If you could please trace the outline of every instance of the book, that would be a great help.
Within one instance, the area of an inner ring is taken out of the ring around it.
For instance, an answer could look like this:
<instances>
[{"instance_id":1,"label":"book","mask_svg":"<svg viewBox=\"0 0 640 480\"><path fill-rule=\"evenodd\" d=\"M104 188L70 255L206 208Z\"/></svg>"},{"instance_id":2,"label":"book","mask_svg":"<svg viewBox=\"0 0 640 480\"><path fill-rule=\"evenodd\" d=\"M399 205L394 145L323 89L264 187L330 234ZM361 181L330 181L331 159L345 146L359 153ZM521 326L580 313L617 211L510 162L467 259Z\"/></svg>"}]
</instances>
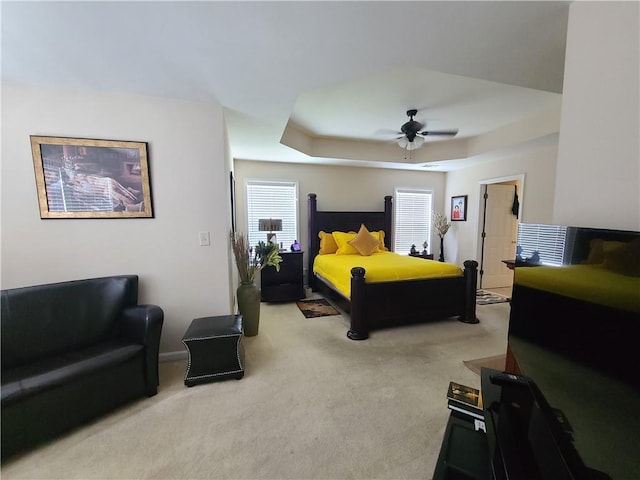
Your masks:
<instances>
[{"instance_id":1,"label":"book","mask_svg":"<svg viewBox=\"0 0 640 480\"><path fill-rule=\"evenodd\" d=\"M484 415L481 413L475 413L470 409L462 407L460 407L454 404L450 403L449 402L448 407L449 409L455 412L459 412L464 415L474 418L474 420L484 421Z\"/></svg>"},{"instance_id":2,"label":"book","mask_svg":"<svg viewBox=\"0 0 640 480\"><path fill-rule=\"evenodd\" d=\"M483 415L483 408L481 392L477 389L454 382L450 382L447 394L448 404L449 408L456 407L455 410L461 409L464 411L472 412L478 415Z\"/></svg>"}]
</instances>

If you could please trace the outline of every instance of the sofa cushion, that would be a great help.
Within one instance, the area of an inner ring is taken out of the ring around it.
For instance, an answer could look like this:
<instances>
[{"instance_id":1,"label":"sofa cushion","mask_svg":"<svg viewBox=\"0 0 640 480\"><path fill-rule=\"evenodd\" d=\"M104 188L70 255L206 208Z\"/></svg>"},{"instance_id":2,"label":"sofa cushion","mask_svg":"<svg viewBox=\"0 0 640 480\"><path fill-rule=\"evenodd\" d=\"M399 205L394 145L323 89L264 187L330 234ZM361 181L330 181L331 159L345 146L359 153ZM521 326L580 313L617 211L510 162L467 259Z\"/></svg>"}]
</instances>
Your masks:
<instances>
[{"instance_id":1,"label":"sofa cushion","mask_svg":"<svg viewBox=\"0 0 640 480\"><path fill-rule=\"evenodd\" d=\"M54 356L70 350L81 349L117 336L118 332L117 318L123 308L136 304L138 279L136 275L98 278L12 289L2 291L2 316L1 357L3 370Z\"/></svg>"},{"instance_id":2,"label":"sofa cushion","mask_svg":"<svg viewBox=\"0 0 640 480\"><path fill-rule=\"evenodd\" d=\"M28 449L95 418L117 407L142 396L145 392L145 382L140 373L146 367L143 355L136 355L129 360L115 364L69 381L60 386L44 390L35 395L31 395L9 405L2 405L1 432L1 448L3 461L21 450Z\"/></svg>"},{"instance_id":3,"label":"sofa cushion","mask_svg":"<svg viewBox=\"0 0 640 480\"><path fill-rule=\"evenodd\" d=\"M2 376L1 401L2 407L39 393L45 390L63 385L83 376L89 375L99 370L128 361L134 356L143 354L144 346L139 344L133 344L125 340L113 340L79 350L73 351L26 365L3 371Z\"/></svg>"}]
</instances>

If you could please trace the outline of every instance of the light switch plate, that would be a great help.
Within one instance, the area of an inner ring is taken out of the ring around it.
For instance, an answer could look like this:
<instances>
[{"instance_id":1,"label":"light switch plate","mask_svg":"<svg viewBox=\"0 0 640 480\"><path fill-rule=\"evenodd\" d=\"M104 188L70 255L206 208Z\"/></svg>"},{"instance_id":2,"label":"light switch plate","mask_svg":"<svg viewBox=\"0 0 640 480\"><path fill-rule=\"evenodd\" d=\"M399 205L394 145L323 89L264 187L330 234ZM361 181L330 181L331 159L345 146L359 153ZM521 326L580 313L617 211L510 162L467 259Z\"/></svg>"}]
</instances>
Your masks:
<instances>
[{"instance_id":1,"label":"light switch plate","mask_svg":"<svg viewBox=\"0 0 640 480\"><path fill-rule=\"evenodd\" d=\"M199 235L199 245L202 246L209 246L210 244L210 233L208 232L200 232Z\"/></svg>"}]
</instances>

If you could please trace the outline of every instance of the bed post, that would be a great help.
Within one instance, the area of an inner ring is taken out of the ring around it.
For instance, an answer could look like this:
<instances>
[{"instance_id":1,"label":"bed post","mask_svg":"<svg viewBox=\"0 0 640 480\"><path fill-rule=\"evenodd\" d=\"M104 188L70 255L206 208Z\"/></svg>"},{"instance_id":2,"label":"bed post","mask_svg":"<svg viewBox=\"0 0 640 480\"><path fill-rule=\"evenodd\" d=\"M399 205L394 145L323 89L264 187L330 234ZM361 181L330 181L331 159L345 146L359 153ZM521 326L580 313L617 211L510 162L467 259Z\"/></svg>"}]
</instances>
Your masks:
<instances>
[{"instance_id":1,"label":"bed post","mask_svg":"<svg viewBox=\"0 0 640 480\"><path fill-rule=\"evenodd\" d=\"M392 196L384 196L384 226L385 238L384 242L386 247L390 250L391 248L391 239L392 217Z\"/></svg>"},{"instance_id":2,"label":"bed post","mask_svg":"<svg viewBox=\"0 0 640 480\"><path fill-rule=\"evenodd\" d=\"M472 324L479 323L479 321L476 316L476 301L477 279L477 272L478 262L474 260L464 260L465 294L465 313L457 319L463 322Z\"/></svg>"},{"instance_id":3,"label":"bed post","mask_svg":"<svg viewBox=\"0 0 640 480\"><path fill-rule=\"evenodd\" d=\"M316 219L317 205L317 197L315 193L308 193L308 249L307 253L308 263L308 287L312 289L312 291L316 291L316 281L315 276L313 273L313 265L315 257L319 250L319 245L315 245L319 240L317 237L317 223Z\"/></svg>"},{"instance_id":4,"label":"bed post","mask_svg":"<svg viewBox=\"0 0 640 480\"><path fill-rule=\"evenodd\" d=\"M368 332L366 328L366 321L364 317L365 313L365 269L361 267L354 267L351 271L351 296L350 329L347 333L347 337L352 340L364 340L368 338Z\"/></svg>"}]
</instances>

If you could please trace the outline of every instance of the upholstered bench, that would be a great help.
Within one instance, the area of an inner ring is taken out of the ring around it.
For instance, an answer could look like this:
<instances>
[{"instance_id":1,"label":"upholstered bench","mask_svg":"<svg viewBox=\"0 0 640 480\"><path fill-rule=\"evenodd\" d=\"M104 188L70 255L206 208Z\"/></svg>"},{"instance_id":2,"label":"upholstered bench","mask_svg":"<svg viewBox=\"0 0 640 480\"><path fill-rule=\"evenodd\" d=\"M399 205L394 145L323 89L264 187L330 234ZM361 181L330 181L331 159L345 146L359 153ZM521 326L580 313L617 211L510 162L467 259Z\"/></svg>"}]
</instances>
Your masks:
<instances>
[{"instance_id":1,"label":"upholstered bench","mask_svg":"<svg viewBox=\"0 0 640 480\"><path fill-rule=\"evenodd\" d=\"M205 317L194 319L181 340L187 349L189 357L184 382L189 387L198 384L231 378L240 379L244 376L244 351L242 343L243 331L242 315L236 315Z\"/></svg>"}]
</instances>

